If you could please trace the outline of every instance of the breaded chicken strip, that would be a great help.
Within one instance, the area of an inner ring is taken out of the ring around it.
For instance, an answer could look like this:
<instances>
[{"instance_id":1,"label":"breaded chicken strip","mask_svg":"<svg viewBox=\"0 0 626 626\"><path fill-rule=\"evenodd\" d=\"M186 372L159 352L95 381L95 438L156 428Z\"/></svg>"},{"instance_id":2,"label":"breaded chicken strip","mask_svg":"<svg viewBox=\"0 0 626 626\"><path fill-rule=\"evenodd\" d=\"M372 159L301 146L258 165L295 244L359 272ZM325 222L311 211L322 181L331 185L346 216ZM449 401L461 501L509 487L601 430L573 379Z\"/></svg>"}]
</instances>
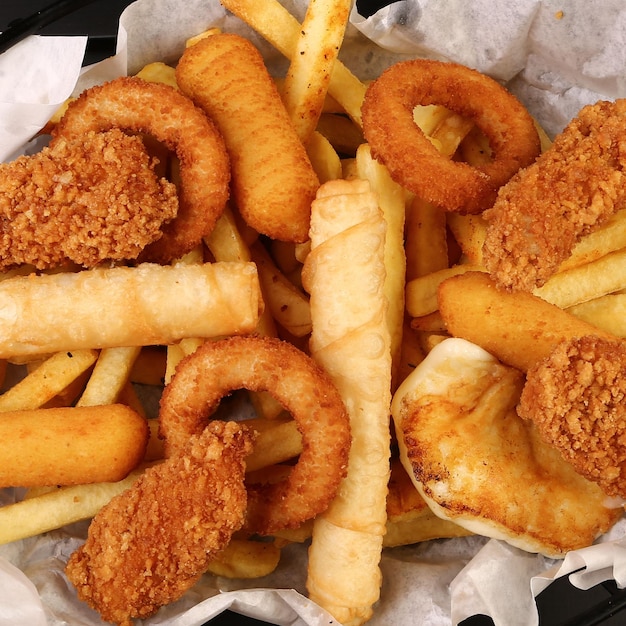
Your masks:
<instances>
[{"instance_id":1,"label":"breaded chicken strip","mask_svg":"<svg viewBox=\"0 0 626 626\"><path fill-rule=\"evenodd\" d=\"M161 237L161 226L177 215L178 203L175 186L154 174L154 163L147 153L140 138L126 135L117 129L104 133L91 132L72 142L62 138L33 156L23 156L10 163L0 164L0 269L26 263L41 269L58 266L70 261L85 267L92 267L105 260L128 260L136 258L145 246Z\"/></svg>"},{"instance_id":2,"label":"breaded chicken strip","mask_svg":"<svg viewBox=\"0 0 626 626\"><path fill-rule=\"evenodd\" d=\"M555 140L551 148L540 156L533 165L519 172L500 190L494 206L483 213L488 225L483 251L484 264L499 286L506 289L531 291L544 283L570 254L577 241L626 205L626 99L613 102L602 101L582 109L579 114Z\"/></svg>"},{"instance_id":3,"label":"breaded chicken strip","mask_svg":"<svg viewBox=\"0 0 626 626\"><path fill-rule=\"evenodd\" d=\"M248 496L244 484L245 458L251 450L252 437L245 427L233 422L212 421L201 434L193 436L179 454L171 457L162 464L147 470L130 489L114 499L100 511L91 523L86 543L71 556L66 569L70 581L76 586L79 597L99 612L104 620L124 626L130 626L133 618L144 618L156 612L160 607L177 599L200 578L212 558L229 543L231 536L243 524Z\"/></svg>"},{"instance_id":4,"label":"breaded chicken strip","mask_svg":"<svg viewBox=\"0 0 626 626\"><path fill-rule=\"evenodd\" d=\"M556 447L579 474L596 483L609 495L626 498L626 342L590 336L562 341L552 353L529 370L518 408L519 415L534 422L545 441Z\"/></svg>"}]
</instances>

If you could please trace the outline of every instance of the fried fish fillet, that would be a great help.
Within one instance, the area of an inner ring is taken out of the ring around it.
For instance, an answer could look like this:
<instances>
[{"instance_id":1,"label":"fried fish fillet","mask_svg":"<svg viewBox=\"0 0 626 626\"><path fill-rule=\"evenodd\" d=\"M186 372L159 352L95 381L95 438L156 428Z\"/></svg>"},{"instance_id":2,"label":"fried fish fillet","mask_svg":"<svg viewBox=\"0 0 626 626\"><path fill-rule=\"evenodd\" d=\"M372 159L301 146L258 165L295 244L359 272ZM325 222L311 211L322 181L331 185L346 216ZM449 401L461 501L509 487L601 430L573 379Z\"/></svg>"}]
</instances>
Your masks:
<instances>
[{"instance_id":1,"label":"fried fish fillet","mask_svg":"<svg viewBox=\"0 0 626 626\"><path fill-rule=\"evenodd\" d=\"M248 495L244 485L245 457L251 451L252 441L247 429L233 422L214 421L199 435L192 436L181 452L155 467L148 469L130 489L115 498L101 510L91 523L86 543L72 554L66 568L68 578L76 586L79 597L99 612L104 620L124 626L130 626L133 618L144 618L156 612L160 607L177 599L200 578L212 558L228 544L233 533L243 524Z\"/></svg>"},{"instance_id":2,"label":"fried fish fillet","mask_svg":"<svg viewBox=\"0 0 626 626\"><path fill-rule=\"evenodd\" d=\"M12 162L0 164L0 269L28 263L40 269L58 266L70 261L84 267L92 267L105 260L128 260L136 258L145 246L161 237L161 227L177 215L178 200L175 186L154 173L154 162L148 155L139 137L126 135L117 129L104 133L89 132L77 140L71 141L61 138L33 156L22 156Z\"/></svg>"},{"instance_id":3,"label":"fried fish fillet","mask_svg":"<svg viewBox=\"0 0 626 626\"><path fill-rule=\"evenodd\" d=\"M515 411L524 382L523 373L503 365L480 347L462 339L452 338L439 344L401 385L394 396L392 411L403 463L418 490L436 514L478 534L503 540L524 550L558 558L568 551L590 545L597 536L606 532L624 512L596 484L579 475L559 454L557 450L544 442L532 423L522 420Z\"/></svg>"}]
</instances>

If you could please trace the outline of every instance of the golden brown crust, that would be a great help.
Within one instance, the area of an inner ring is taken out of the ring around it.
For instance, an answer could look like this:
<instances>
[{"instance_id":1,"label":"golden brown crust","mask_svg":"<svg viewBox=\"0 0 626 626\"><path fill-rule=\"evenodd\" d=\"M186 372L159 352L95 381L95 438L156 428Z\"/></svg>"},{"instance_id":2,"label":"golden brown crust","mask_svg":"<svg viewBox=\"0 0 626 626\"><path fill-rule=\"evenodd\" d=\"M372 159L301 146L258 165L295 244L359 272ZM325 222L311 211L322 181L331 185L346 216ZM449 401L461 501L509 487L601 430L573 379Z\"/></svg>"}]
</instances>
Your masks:
<instances>
[{"instance_id":1,"label":"golden brown crust","mask_svg":"<svg viewBox=\"0 0 626 626\"><path fill-rule=\"evenodd\" d=\"M115 128L152 135L177 154L181 164L181 184L179 213L176 218L164 227L163 236L143 253L141 260L166 263L181 256L200 243L203 237L210 233L223 210L229 195L230 168L228 157L221 135L211 120L187 98L177 90L167 85L148 82L136 77L123 77L89 89L72 102L54 130L53 144L62 137L78 137L91 130L100 131Z\"/></svg>"},{"instance_id":2,"label":"golden brown crust","mask_svg":"<svg viewBox=\"0 0 626 626\"><path fill-rule=\"evenodd\" d=\"M493 207L484 213L488 226L483 251L484 263L501 288L529 291L543 284L569 255L579 239L626 205L624 170L626 163L623 144L625 137L626 99L613 102L600 102L583 108L579 114L555 140L551 148L542 154L533 165L520 172L501 190Z\"/></svg>"},{"instance_id":3,"label":"golden brown crust","mask_svg":"<svg viewBox=\"0 0 626 626\"><path fill-rule=\"evenodd\" d=\"M564 458L584 477L599 484L608 495L626 497L626 343L617 339L613 341L592 335L561 342L550 355L529 370L518 411L521 416L534 422L545 441L556 447Z\"/></svg>"},{"instance_id":4,"label":"golden brown crust","mask_svg":"<svg viewBox=\"0 0 626 626\"><path fill-rule=\"evenodd\" d=\"M492 205L499 187L506 183L520 168L528 166L540 153L540 141L532 119L521 103L493 79L461 65L430 60L418 59L394 64L371 84L367 91L362 109L364 134L375 157L386 165L395 180L420 197L447 210L476 214ZM416 105L442 105L465 117L471 118L489 139L495 158L488 163L475 167L443 157L414 122L412 113Z\"/></svg>"},{"instance_id":5,"label":"golden brown crust","mask_svg":"<svg viewBox=\"0 0 626 626\"><path fill-rule=\"evenodd\" d=\"M0 269L27 263L39 269L61 266L69 261L85 267L93 267L106 260L135 260L145 247L160 239L164 225L176 217L178 204L175 186L155 175L154 166L139 138L128 136L116 129L105 133L90 132L71 139L60 138L49 147L32 156L22 156L12 162L0 165Z\"/></svg>"},{"instance_id":6,"label":"golden brown crust","mask_svg":"<svg viewBox=\"0 0 626 626\"><path fill-rule=\"evenodd\" d=\"M165 439L167 455L174 454L183 447L189 437L202 431L206 425L208 417L224 396L235 390L267 391L292 414L302 435L303 448L297 463L286 480L272 485L251 486L246 526L250 530L267 535L285 528L294 528L324 510L334 497L340 482L345 474L350 443L350 428L347 413L341 398L330 378L312 359L289 343L275 339L248 336L206 343L179 364L171 381L164 390L159 414L161 434Z\"/></svg>"},{"instance_id":7,"label":"golden brown crust","mask_svg":"<svg viewBox=\"0 0 626 626\"><path fill-rule=\"evenodd\" d=\"M219 127L231 157L233 181L233 195L239 211L248 224L261 233L278 240L302 242L307 240L311 205L319 183L306 152L287 113L274 83L268 73L261 55L251 42L238 35L223 33L205 38L187 48L177 66L176 75L180 89L206 111Z\"/></svg>"}]
</instances>

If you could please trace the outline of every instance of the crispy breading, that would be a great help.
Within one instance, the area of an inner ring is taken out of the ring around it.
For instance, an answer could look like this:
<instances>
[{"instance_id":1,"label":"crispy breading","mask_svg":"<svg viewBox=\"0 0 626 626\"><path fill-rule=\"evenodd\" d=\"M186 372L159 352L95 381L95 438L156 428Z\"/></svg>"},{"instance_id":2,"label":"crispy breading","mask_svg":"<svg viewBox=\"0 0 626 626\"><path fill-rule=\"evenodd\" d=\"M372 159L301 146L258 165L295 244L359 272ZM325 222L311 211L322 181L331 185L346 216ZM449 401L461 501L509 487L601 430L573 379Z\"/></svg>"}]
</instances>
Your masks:
<instances>
[{"instance_id":1,"label":"crispy breading","mask_svg":"<svg viewBox=\"0 0 626 626\"><path fill-rule=\"evenodd\" d=\"M579 114L555 140L551 148L541 155L534 164L519 172L500 190L494 206L483 213L488 225L483 251L483 261L499 286L508 289L529 291L543 284L569 255L580 238L604 222L612 214L626 206L626 143L626 99L613 102L602 101L583 108Z\"/></svg>"},{"instance_id":2,"label":"crispy breading","mask_svg":"<svg viewBox=\"0 0 626 626\"><path fill-rule=\"evenodd\" d=\"M117 129L104 133L91 132L74 141L60 139L33 156L22 156L10 163L0 164L0 269L26 263L41 269L58 266L70 261L85 267L94 266L105 260L130 260L136 258L146 245L160 238L162 225L175 217L179 208L175 185L155 176L153 161L147 153L139 137L126 135Z\"/></svg>"},{"instance_id":3,"label":"crispy breading","mask_svg":"<svg viewBox=\"0 0 626 626\"><path fill-rule=\"evenodd\" d=\"M99 611L104 620L125 626L130 626L133 618L144 618L154 613L160 607L177 599L198 580L213 557L228 544L233 533L243 525L248 496L244 485L245 457L251 450L252 436L246 428L234 422L212 421L201 434L192 436L180 453L171 457L162 464L147 470L130 489L115 498L101 510L91 523L86 543L72 554L66 569L69 579L76 587L80 598Z\"/></svg>"},{"instance_id":4,"label":"crispy breading","mask_svg":"<svg viewBox=\"0 0 626 626\"><path fill-rule=\"evenodd\" d=\"M609 495L626 498L626 343L620 340L612 340L591 336L562 341L550 355L529 370L517 413L536 424L544 440L557 448L565 459L572 464L578 473L595 482Z\"/></svg>"}]
</instances>

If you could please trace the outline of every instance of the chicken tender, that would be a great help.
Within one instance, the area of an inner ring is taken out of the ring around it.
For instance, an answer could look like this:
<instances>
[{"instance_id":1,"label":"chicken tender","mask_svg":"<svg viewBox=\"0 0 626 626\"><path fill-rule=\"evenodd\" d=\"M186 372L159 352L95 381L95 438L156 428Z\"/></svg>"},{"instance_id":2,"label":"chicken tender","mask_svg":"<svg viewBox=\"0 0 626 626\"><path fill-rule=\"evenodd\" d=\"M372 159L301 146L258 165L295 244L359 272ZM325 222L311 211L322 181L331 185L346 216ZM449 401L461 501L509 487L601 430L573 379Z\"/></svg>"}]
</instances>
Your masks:
<instances>
[{"instance_id":1,"label":"chicken tender","mask_svg":"<svg viewBox=\"0 0 626 626\"><path fill-rule=\"evenodd\" d=\"M177 215L178 201L175 185L163 179L159 179L154 171L155 162L148 155L140 138L126 135L117 129L104 133L89 132L73 142L59 137L53 144L32 156L22 156L12 162L0 164L0 270L26 263L42 269L58 266L70 261L84 267L92 267L105 260L130 260L136 258L145 246L161 237L161 227Z\"/></svg>"},{"instance_id":2,"label":"chicken tender","mask_svg":"<svg viewBox=\"0 0 626 626\"><path fill-rule=\"evenodd\" d=\"M500 190L494 206L483 213L488 225L483 251L484 264L501 288L530 291L545 283L569 255L580 238L604 222L614 213L626 206L626 180L624 170L626 166L626 99L610 102L603 101L583 108L579 114L555 140L551 148L541 155L534 164L519 172Z\"/></svg>"},{"instance_id":3,"label":"chicken tender","mask_svg":"<svg viewBox=\"0 0 626 626\"><path fill-rule=\"evenodd\" d=\"M147 470L130 489L115 498L97 514L91 525L86 543L71 555L66 571L70 581L76 586L79 597L98 611L104 620L124 626L130 626L133 618L144 618L156 612L160 607L177 599L200 578L212 558L229 543L232 534L243 525L248 496L244 485L245 458L252 448L252 436L246 428L234 422L212 421L201 434L192 436L180 453L171 457L162 464Z\"/></svg>"},{"instance_id":4,"label":"chicken tender","mask_svg":"<svg viewBox=\"0 0 626 626\"><path fill-rule=\"evenodd\" d=\"M556 447L564 458L583 476L599 485L608 495L626 498L626 342L592 336L585 336L561 342L552 353L529 370L518 408L520 416L535 423L545 441Z\"/></svg>"}]
</instances>

